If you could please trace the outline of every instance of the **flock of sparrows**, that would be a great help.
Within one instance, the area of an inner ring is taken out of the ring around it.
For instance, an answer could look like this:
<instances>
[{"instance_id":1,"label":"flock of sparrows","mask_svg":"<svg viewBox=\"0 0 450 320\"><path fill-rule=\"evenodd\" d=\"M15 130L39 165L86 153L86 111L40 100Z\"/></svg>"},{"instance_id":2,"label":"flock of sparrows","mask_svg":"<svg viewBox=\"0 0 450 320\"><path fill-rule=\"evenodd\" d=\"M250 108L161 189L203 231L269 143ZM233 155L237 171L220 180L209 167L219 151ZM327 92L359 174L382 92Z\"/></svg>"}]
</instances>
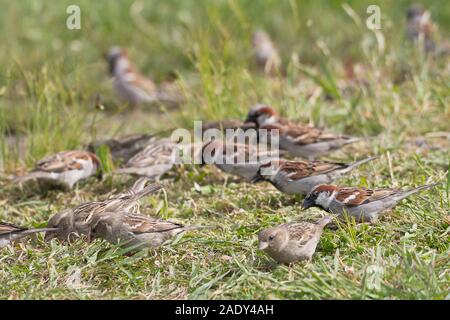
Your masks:
<instances>
[{"instance_id":1,"label":"flock of sparrows","mask_svg":"<svg viewBox=\"0 0 450 320\"><path fill-rule=\"evenodd\" d=\"M207 141L201 144L202 164L212 164L222 171L239 177L248 182L254 183L266 181L283 193L305 196L302 208L318 207L329 213L316 223L302 222L291 222L263 230L258 235L259 247L277 262L288 264L312 258L324 228L335 218L343 219L352 218L357 222L371 223L402 200L419 191L437 185L431 184L408 190L388 189L370 189L354 187L341 187L330 184L354 169L377 158L370 157L351 163L338 163L315 160L347 145L368 139L337 134L306 124L292 122L279 116L271 106L258 104L251 107L245 121L227 120L203 124L203 129L215 128L222 130L231 128L265 130L278 133L281 155L262 154L256 146L217 140ZM33 170L24 176L16 177L13 182L19 184L32 180L57 184L70 189L79 181L95 175L101 176L102 165L94 151L101 145L107 146L114 161L123 162L113 173L133 175L138 177L132 187L125 191L100 200L83 203L73 208L68 208L52 216L49 220L46 228L30 229L0 222L0 247L34 233L45 232L45 240L57 239L69 243L83 236L89 241L97 238L137 249L157 247L181 232L214 226L185 226L181 224L148 216L141 213L139 201L161 189L160 178L176 165L176 154L179 146L169 138L163 138L147 134L138 134L117 139L95 141L88 145L87 150L63 151L38 161ZM113 47L107 57L115 91L130 104L161 102L177 105L182 102L181 95L169 84L157 86L149 79L138 73L131 63L125 50ZM278 72L281 66L281 60L273 43L265 32L259 31L254 34L253 41L256 62L268 75ZM408 35L413 39L422 37L427 51L435 50L436 46L426 25L425 11L414 5L408 11ZM245 160L251 155L258 154L260 161L228 162L224 160L231 155L236 158L243 156ZM206 150L213 151L216 162L208 163L203 157ZM263 172L266 168L272 168L270 175Z\"/></svg>"}]
</instances>

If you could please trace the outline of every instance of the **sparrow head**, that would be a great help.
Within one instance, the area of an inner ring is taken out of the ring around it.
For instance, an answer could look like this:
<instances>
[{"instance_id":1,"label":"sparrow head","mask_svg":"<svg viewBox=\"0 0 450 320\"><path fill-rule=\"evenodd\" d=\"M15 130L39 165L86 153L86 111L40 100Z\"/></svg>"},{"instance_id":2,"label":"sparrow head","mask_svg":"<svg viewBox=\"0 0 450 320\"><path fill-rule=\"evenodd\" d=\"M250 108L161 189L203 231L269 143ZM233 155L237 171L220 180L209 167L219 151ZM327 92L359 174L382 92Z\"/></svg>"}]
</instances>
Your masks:
<instances>
[{"instance_id":1,"label":"sparrow head","mask_svg":"<svg viewBox=\"0 0 450 320\"><path fill-rule=\"evenodd\" d=\"M420 4L412 4L407 8L406 15L408 21L412 20L418 17L420 17L426 12Z\"/></svg>"},{"instance_id":2,"label":"sparrow head","mask_svg":"<svg viewBox=\"0 0 450 320\"><path fill-rule=\"evenodd\" d=\"M274 109L271 107L267 105L262 104L258 104L254 106L249 110L247 117L245 121L246 123L251 122L255 123L258 127L264 124L272 123L277 121L277 115Z\"/></svg>"},{"instance_id":3,"label":"sparrow head","mask_svg":"<svg viewBox=\"0 0 450 320\"><path fill-rule=\"evenodd\" d=\"M278 160L273 160L263 164L260 166L256 174L252 179L250 182L255 183L263 181L272 181L272 180L275 176L277 172L277 170L282 164L282 160L276 159Z\"/></svg>"},{"instance_id":4,"label":"sparrow head","mask_svg":"<svg viewBox=\"0 0 450 320\"><path fill-rule=\"evenodd\" d=\"M128 61L128 57L126 49L123 49L118 47L114 47L109 50L109 51L107 55L107 60L109 67L109 71L112 76L116 73L117 67L119 65L119 61L124 59Z\"/></svg>"},{"instance_id":5,"label":"sparrow head","mask_svg":"<svg viewBox=\"0 0 450 320\"><path fill-rule=\"evenodd\" d=\"M68 240L69 236L74 230L74 214L71 209L67 209L63 211L52 216L48 222L47 227L50 228L58 228L58 231L49 231L45 233L45 240L48 241L54 238L57 238L63 241Z\"/></svg>"},{"instance_id":6,"label":"sparrow head","mask_svg":"<svg viewBox=\"0 0 450 320\"><path fill-rule=\"evenodd\" d=\"M283 249L286 245L289 240L289 236L287 230L281 226L277 226L279 227L274 227L266 229L260 232L258 236L259 244L259 249L264 251L268 250L279 251Z\"/></svg>"},{"instance_id":7,"label":"sparrow head","mask_svg":"<svg viewBox=\"0 0 450 320\"><path fill-rule=\"evenodd\" d=\"M337 187L333 185L319 185L314 188L306 197L302 205L302 209L305 210L311 207L317 206L321 207L327 211L331 202L335 196L337 191Z\"/></svg>"}]
</instances>

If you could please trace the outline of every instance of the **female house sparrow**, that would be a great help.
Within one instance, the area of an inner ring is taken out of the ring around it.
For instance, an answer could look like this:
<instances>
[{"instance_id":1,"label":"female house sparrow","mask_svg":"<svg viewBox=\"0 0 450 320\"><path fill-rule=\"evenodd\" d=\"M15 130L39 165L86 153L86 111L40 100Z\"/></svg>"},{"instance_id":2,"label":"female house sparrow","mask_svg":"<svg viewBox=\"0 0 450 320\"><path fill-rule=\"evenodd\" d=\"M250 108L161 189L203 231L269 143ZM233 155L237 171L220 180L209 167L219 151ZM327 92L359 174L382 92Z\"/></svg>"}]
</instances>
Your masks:
<instances>
[{"instance_id":1,"label":"female house sparrow","mask_svg":"<svg viewBox=\"0 0 450 320\"><path fill-rule=\"evenodd\" d=\"M337 215L341 218L345 218L345 214L354 217L357 222L374 222L383 212L392 208L400 201L422 190L435 187L438 183L427 185L404 191L396 189L370 189L354 187L339 187L332 185L320 185L315 187L304 200L302 207L304 209L316 206L324 210Z\"/></svg>"},{"instance_id":2,"label":"female house sparrow","mask_svg":"<svg viewBox=\"0 0 450 320\"><path fill-rule=\"evenodd\" d=\"M213 140L205 143L202 150L202 163L214 165L222 171L242 178L250 182L256 175L262 164L274 159L278 159L278 156L270 153L270 150L259 151L257 146L246 144L223 143L221 140Z\"/></svg>"},{"instance_id":3,"label":"female house sparrow","mask_svg":"<svg viewBox=\"0 0 450 320\"><path fill-rule=\"evenodd\" d=\"M91 142L87 147L89 151L94 152L101 146L104 145L108 146L112 157L114 161L120 160L124 162L128 161L134 155L145 148L145 147L153 142L159 138L157 138L148 134L132 134L134 135L129 135L115 139L101 140Z\"/></svg>"},{"instance_id":4,"label":"female house sparrow","mask_svg":"<svg viewBox=\"0 0 450 320\"><path fill-rule=\"evenodd\" d=\"M144 149L129 159L123 167L116 170L113 172L120 174L130 174L142 176L152 179L158 179L172 168L175 163L176 158L177 144L172 142L170 139L159 139L154 141Z\"/></svg>"},{"instance_id":5,"label":"female house sparrow","mask_svg":"<svg viewBox=\"0 0 450 320\"><path fill-rule=\"evenodd\" d=\"M42 228L30 229L3 222L0 222L0 248L5 246L14 241L35 233L41 232L52 231L57 230L54 228Z\"/></svg>"},{"instance_id":6,"label":"female house sparrow","mask_svg":"<svg viewBox=\"0 0 450 320\"><path fill-rule=\"evenodd\" d=\"M272 75L279 71L281 66L281 59L277 50L269 35L263 31L257 31L253 34L252 41L253 49L256 63L260 68L264 70L264 73L268 75Z\"/></svg>"},{"instance_id":7,"label":"female house sparrow","mask_svg":"<svg viewBox=\"0 0 450 320\"><path fill-rule=\"evenodd\" d=\"M158 89L154 82L140 74L133 66L125 49L117 48L111 48L107 57L110 74L114 77L113 84L113 88L122 99L132 105L136 105L144 103L150 103L161 102L171 104L177 104L181 98L176 93Z\"/></svg>"},{"instance_id":8,"label":"female house sparrow","mask_svg":"<svg viewBox=\"0 0 450 320\"><path fill-rule=\"evenodd\" d=\"M311 160L319 156L327 154L348 144L361 140L360 138L350 137L343 135L336 135L308 125L300 124L295 124L285 119L278 117L274 109L270 106L258 104L251 108L247 117L246 122L254 122L258 129L275 130L279 130L279 146L293 156L297 156Z\"/></svg>"},{"instance_id":9,"label":"female house sparrow","mask_svg":"<svg viewBox=\"0 0 450 320\"><path fill-rule=\"evenodd\" d=\"M260 169L252 181L252 182L265 181L269 182L280 191L284 193L306 195L316 186L322 184L327 184L339 178L353 170L355 168L365 163L376 159L376 157L371 157L349 164L337 163L317 161L313 162L299 161L275 160L261 166ZM265 175L261 174L261 170L267 167L274 167L273 174Z\"/></svg>"},{"instance_id":10,"label":"female house sparrow","mask_svg":"<svg viewBox=\"0 0 450 320\"><path fill-rule=\"evenodd\" d=\"M73 187L76 182L96 174L98 169L101 167L100 162L96 155L87 151L75 150L77 151L64 151L40 160L36 163L35 167L31 172L24 176L15 178L13 182L20 184L30 180L48 181L62 185L70 189Z\"/></svg>"},{"instance_id":11,"label":"female house sparrow","mask_svg":"<svg viewBox=\"0 0 450 320\"><path fill-rule=\"evenodd\" d=\"M279 263L289 264L304 260L309 260L314 253L323 231L323 229L327 224L331 222L332 218L326 215L315 224L307 222L296 222L288 223L266 229L260 232L258 236L259 242L259 249L262 250Z\"/></svg>"},{"instance_id":12,"label":"female house sparrow","mask_svg":"<svg viewBox=\"0 0 450 320\"><path fill-rule=\"evenodd\" d=\"M89 237L90 225L95 216L104 212L119 211L129 213L140 213L140 208L138 201L142 198L157 191L163 187L159 184L155 183L145 187L141 190L138 189L142 186L143 180L140 179L127 191L111 197L102 201L94 201L83 203L72 209L67 209L60 213L58 213L51 217L48 223L48 227L59 228L56 232L46 232L46 240L54 238L64 241L73 241L77 236L86 235Z\"/></svg>"},{"instance_id":13,"label":"female house sparrow","mask_svg":"<svg viewBox=\"0 0 450 320\"><path fill-rule=\"evenodd\" d=\"M176 235L185 231L211 227L205 226L184 226L178 223L154 218L147 216L117 211L111 212L107 211L95 216L91 225L91 235L95 238L102 238L111 243L115 244L119 242L128 247L135 247L135 249L154 248L159 246Z\"/></svg>"}]
</instances>

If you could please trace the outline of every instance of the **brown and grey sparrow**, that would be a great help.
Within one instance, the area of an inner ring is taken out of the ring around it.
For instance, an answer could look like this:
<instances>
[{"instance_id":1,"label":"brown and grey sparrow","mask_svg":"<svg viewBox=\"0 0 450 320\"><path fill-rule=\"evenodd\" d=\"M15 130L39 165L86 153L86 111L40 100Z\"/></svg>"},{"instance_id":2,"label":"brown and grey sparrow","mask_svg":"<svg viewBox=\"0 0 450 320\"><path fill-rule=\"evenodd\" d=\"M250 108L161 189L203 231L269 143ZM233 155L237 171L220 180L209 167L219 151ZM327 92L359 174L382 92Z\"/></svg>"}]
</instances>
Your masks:
<instances>
[{"instance_id":1,"label":"brown and grey sparrow","mask_svg":"<svg viewBox=\"0 0 450 320\"><path fill-rule=\"evenodd\" d=\"M246 121L255 123L258 129L265 129L270 132L273 130L278 132L279 136L279 145L280 149L286 150L290 155L304 158L309 160L313 160L317 157L327 154L344 146L362 140L358 138L329 133L309 125L292 123L286 119L280 118L272 107L266 105L258 104L251 108L248 114Z\"/></svg>"},{"instance_id":2,"label":"brown and grey sparrow","mask_svg":"<svg viewBox=\"0 0 450 320\"><path fill-rule=\"evenodd\" d=\"M409 190L389 189L391 188L381 189L371 189L355 187L339 187L332 185L321 185L317 186L308 194L303 203L302 208L307 209L311 207L318 207L328 212L338 215L341 219L345 219L346 216L354 218L356 222L372 222L376 221L378 217L386 211L396 206L402 200L422 190L434 187L439 183L425 185Z\"/></svg>"},{"instance_id":3,"label":"brown and grey sparrow","mask_svg":"<svg viewBox=\"0 0 450 320\"><path fill-rule=\"evenodd\" d=\"M185 231L206 228L212 228L208 226L185 226L181 224L169 221L154 218L138 214L130 214L126 212L115 211L113 212L104 212L94 217L91 226L91 235L95 238L102 238L113 244L119 243L124 246L135 249L154 248L161 245L175 236Z\"/></svg>"},{"instance_id":4,"label":"brown and grey sparrow","mask_svg":"<svg viewBox=\"0 0 450 320\"><path fill-rule=\"evenodd\" d=\"M262 250L272 258L279 263L289 264L304 260L310 260L315 252L324 228L327 224L331 222L332 218L327 216L319 220L316 224L305 222L295 222L287 223L261 231L258 236L259 242L259 249Z\"/></svg>"},{"instance_id":5,"label":"brown and grey sparrow","mask_svg":"<svg viewBox=\"0 0 450 320\"><path fill-rule=\"evenodd\" d=\"M276 160L270 162L262 165L251 182L265 181L269 182L280 191L284 193L306 195L316 186L322 184L328 184L348 173L356 167L373 160L377 157L371 157L349 164L318 161L311 162L305 161L298 161ZM268 170L269 174L264 175L261 171L271 166L272 170Z\"/></svg>"},{"instance_id":6,"label":"brown and grey sparrow","mask_svg":"<svg viewBox=\"0 0 450 320\"><path fill-rule=\"evenodd\" d=\"M31 172L24 176L18 177L13 180L14 183L22 184L27 181L32 180L45 181L62 185L70 189L80 180L87 178L96 174L101 167L100 162L96 155L87 151L75 150L77 151L64 151L40 160L36 163L35 167Z\"/></svg>"}]
</instances>

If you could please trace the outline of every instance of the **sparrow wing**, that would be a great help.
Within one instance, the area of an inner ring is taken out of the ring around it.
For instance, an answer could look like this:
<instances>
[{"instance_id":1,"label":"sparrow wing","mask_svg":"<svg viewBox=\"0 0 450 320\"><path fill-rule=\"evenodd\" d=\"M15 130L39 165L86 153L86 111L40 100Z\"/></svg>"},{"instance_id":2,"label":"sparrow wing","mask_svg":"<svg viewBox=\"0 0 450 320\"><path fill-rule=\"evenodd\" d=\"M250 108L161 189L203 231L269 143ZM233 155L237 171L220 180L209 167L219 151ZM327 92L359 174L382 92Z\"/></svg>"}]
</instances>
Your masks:
<instances>
[{"instance_id":1,"label":"sparrow wing","mask_svg":"<svg viewBox=\"0 0 450 320\"><path fill-rule=\"evenodd\" d=\"M311 223L305 222L296 222L292 223L286 224L287 229L288 227L289 236L290 240L296 241L297 242L302 246L308 243L313 237L315 235L316 225Z\"/></svg>"},{"instance_id":2,"label":"sparrow wing","mask_svg":"<svg viewBox=\"0 0 450 320\"><path fill-rule=\"evenodd\" d=\"M301 161L286 161L282 163L280 170L282 170L290 180L294 180L301 179L306 177L313 176L330 172L340 168L345 167L345 165L340 163L325 162L317 161L313 162Z\"/></svg>"},{"instance_id":3,"label":"sparrow wing","mask_svg":"<svg viewBox=\"0 0 450 320\"><path fill-rule=\"evenodd\" d=\"M126 167L147 167L155 165L162 164L170 163L172 160L172 155L175 144L171 143L164 143L162 142L149 145L143 150L128 160Z\"/></svg>"},{"instance_id":4,"label":"sparrow wing","mask_svg":"<svg viewBox=\"0 0 450 320\"><path fill-rule=\"evenodd\" d=\"M23 231L27 230L27 228L21 227L8 223L4 222L0 222L0 236L4 235L8 235L14 233Z\"/></svg>"},{"instance_id":5,"label":"sparrow wing","mask_svg":"<svg viewBox=\"0 0 450 320\"><path fill-rule=\"evenodd\" d=\"M155 94L157 90L157 88L153 81L143 76L136 72L134 72L131 77L131 73L128 73L126 78L128 83L143 90L144 91L149 94Z\"/></svg>"},{"instance_id":6,"label":"sparrow wing","mask_svg":"<svg viewBox=\"0 0 450 320\"><path fill-rule=\"evenodd\" d=\"M394 189L375 189L377 190L362 188L345 187L338 190L338 194L336 196L336 200L347 206L356 206L369 203L375 201L380 200L389 196L399 193L401 191Z\"/></svg>"},{"instance_id":7,"label":"sparrow wing","mask_svg":"<svg viewBox=\"0 0 450 320\"><path fill-rule=\"evenodd\" d=\"M90 160L97 164L100 163L97 157L91 152L75 150L76 151L66 151L60 152L56 154L42 159L37 162L34 170L40 171L51 172L63 172L71 170L82 170L83 166L81 161L88 161Z\"/></svg>"},{"instance_id":8,"label":"sparrow wing","mask_svg":"<svg viewBox=\"0 0 450 320\"><path fill-rule=\"evenodd\" d=\"M176 229L183 228L184 226L180 224L169 221L158 219L153 218L148 216L139 215L135 215L131 214L133 215L128 215L124 217L124 223L128 226L129 230L135 234L152 233L160 232L164 232Z\"/></svg>"}]
</instances>

